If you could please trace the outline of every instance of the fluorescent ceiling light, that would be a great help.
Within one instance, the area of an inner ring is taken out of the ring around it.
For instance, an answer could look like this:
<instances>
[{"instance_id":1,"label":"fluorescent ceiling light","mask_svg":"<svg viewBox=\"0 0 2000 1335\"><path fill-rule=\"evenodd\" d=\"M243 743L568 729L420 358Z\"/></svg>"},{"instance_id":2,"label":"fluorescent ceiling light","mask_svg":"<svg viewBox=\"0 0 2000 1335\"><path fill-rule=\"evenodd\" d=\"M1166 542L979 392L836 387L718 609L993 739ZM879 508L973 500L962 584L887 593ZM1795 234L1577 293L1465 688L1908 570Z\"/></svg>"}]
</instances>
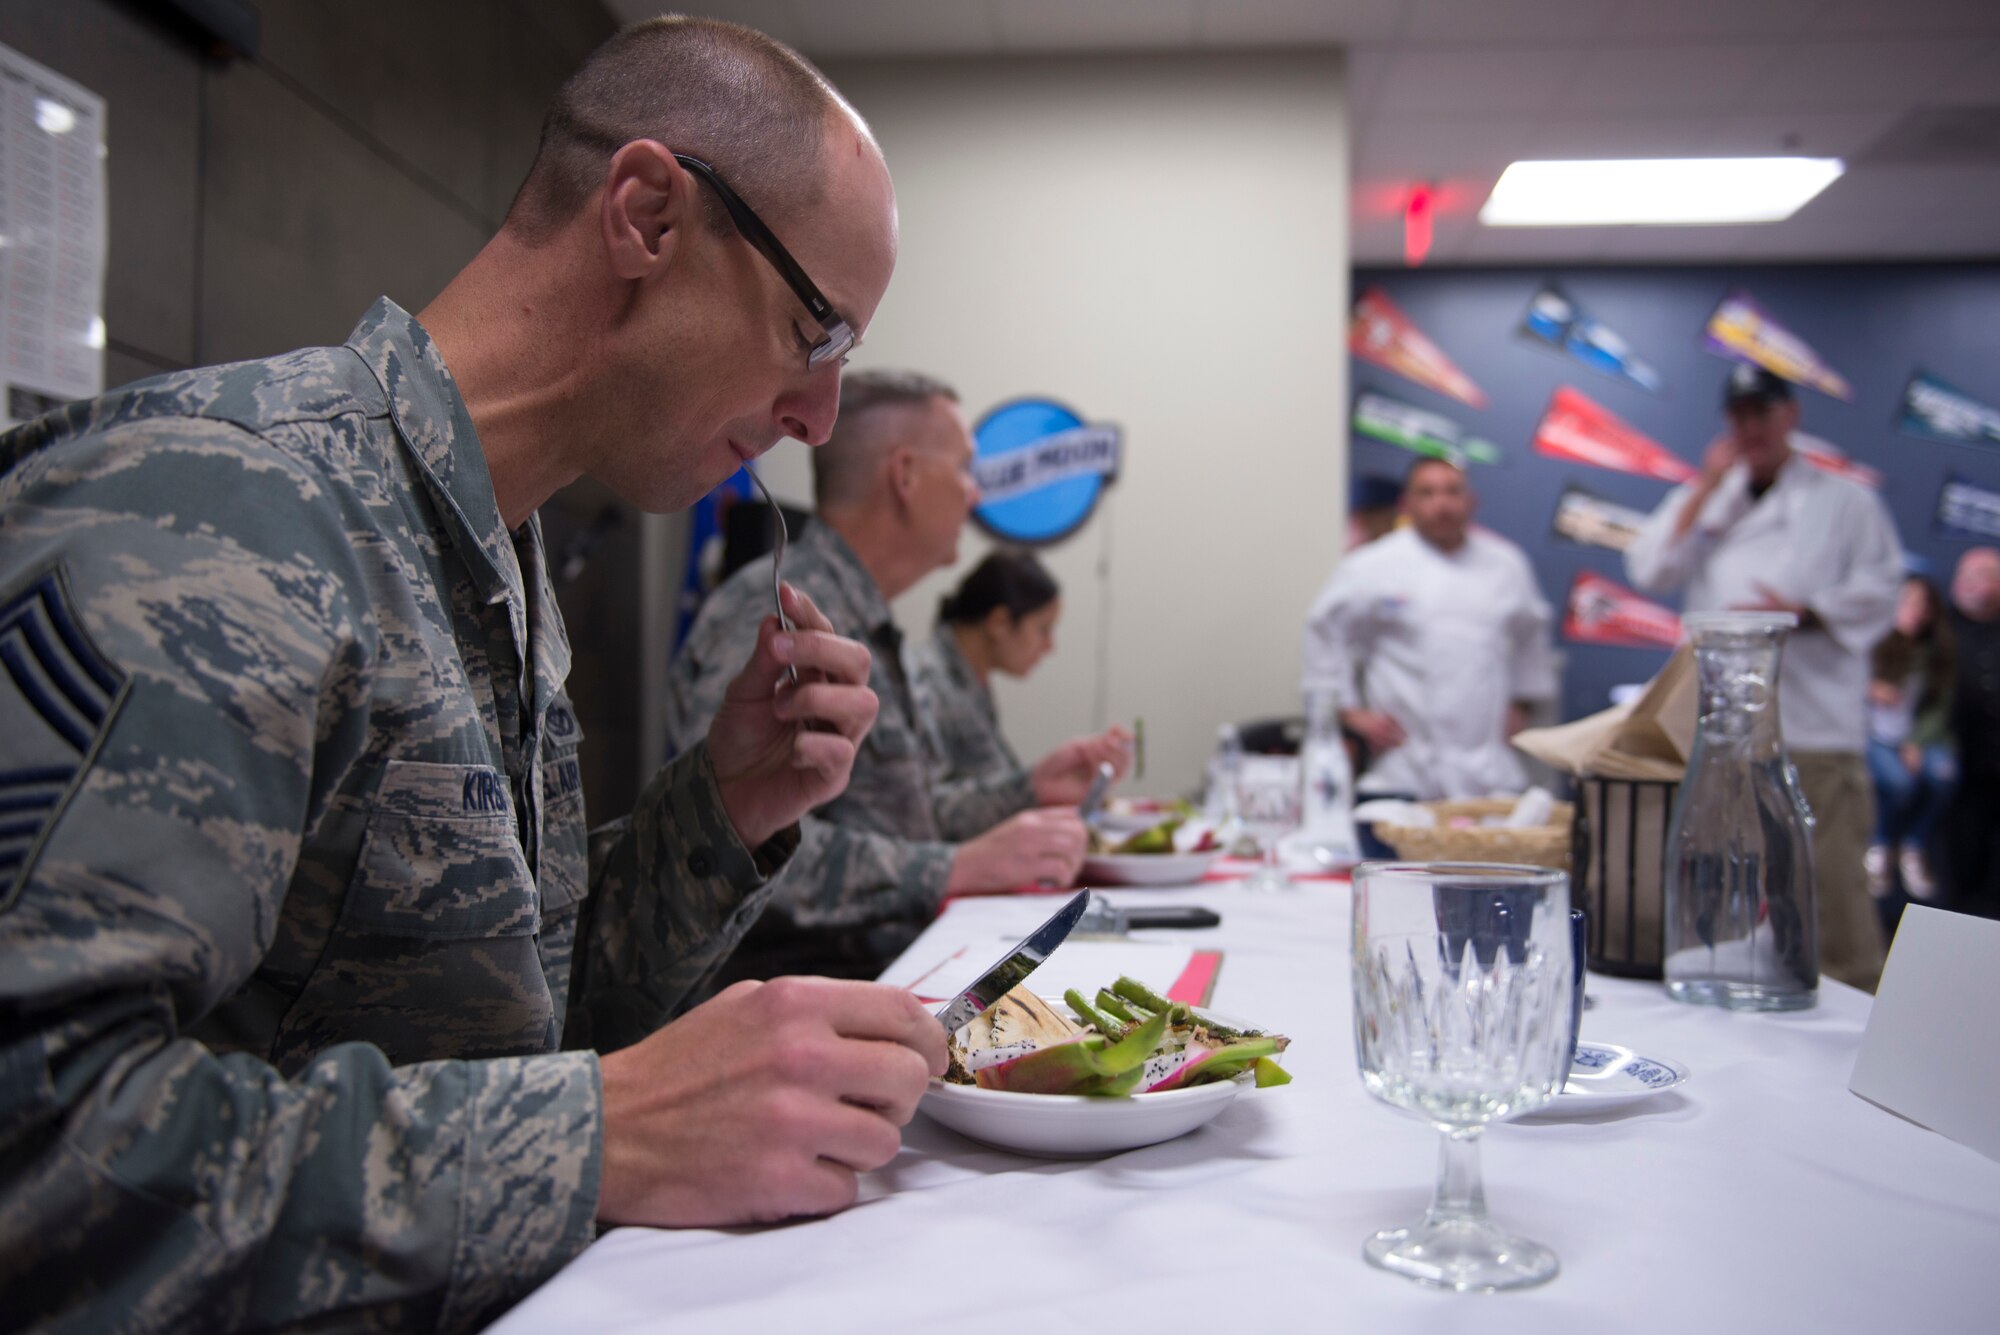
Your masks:
<instances>
[{"instance_id":1,"label":"fluorescent ceiling light","mask_svg":"<svg viewBox=\"0 0 2000 1335\"><path fill-rule=\"evenodd\" d=\"M1699 225L1775 222L1788 218L1845 171L1840 159L1770 158L1664 159L1574 161L1515 161L1504 171L1478 216L1488 226Z\"/></svg>"}]
</instances>

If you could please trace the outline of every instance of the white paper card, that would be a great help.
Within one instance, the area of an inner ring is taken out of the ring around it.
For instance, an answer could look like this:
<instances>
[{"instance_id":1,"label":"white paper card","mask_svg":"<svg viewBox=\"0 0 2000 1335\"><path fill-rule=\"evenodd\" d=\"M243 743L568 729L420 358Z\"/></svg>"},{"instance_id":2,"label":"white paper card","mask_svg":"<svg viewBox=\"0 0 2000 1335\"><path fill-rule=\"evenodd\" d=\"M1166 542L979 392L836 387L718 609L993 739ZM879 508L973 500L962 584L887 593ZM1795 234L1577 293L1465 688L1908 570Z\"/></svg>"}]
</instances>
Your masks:
<instances>
[{"instance_id":1,"label":"white paper card","mask_svg":"<svg viewBox=\"0 0 2000 1335\"><path fill-rule=\"evenodd\" d=\"M2000 922L1912 905L1906 906L1878 990L1850 1083L1850 1091L2000 1162L2000 1110L1996 1110L1995 1091L2000 1089L2000 1027L1991 1022L2000 1012Z\"/></svg>"}]
</instances>

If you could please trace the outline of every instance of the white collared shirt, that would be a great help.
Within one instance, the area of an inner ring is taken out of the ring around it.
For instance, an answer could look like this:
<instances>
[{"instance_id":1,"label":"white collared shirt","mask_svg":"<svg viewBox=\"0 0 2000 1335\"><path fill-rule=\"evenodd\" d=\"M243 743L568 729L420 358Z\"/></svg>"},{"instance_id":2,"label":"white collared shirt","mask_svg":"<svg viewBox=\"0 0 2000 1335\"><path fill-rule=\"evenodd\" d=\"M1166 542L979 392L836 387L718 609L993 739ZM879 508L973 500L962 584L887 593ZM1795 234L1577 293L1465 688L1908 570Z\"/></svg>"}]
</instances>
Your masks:
<instances>
[{"instance_id":1,"label":"white collared shirt","mask_svg":"<svg viewBox=\"0 0 2000 1335\"><path fill-rule=\"evenodd\" d=\"M1861 753L1867 736L1866 699L1870 650L1890 628L1903 571L1896 529L1879 497L1856 482L1827 473L1795 452L1760 499L1750 494L1748 468L1738 463L1721 481L1688 534L1675 540L1673 527L1694 486L1681 485L1653 512L1624 556L1629 577L1654 594L1684 589L1688 612L1722 610L1758 603L1768 594L1811 609L1820 625L1793 633L1785 646L1780 675L1780 714L1786 745L1791 751Z\"/></svg>"},{"instance_id":2,"label":"white collared shirt","mask_svg":"<svg viewBox=\"0 0 2000 1335\"><path fill-rule=\"evenodd\" d=\"M1505 737L1506 714L1511 701L1548 698L1556 687L1549 635L1551 612L1520 549L1500 536L1475 528L1460 548L1447 554L1406 526L1345 556L1315 601L1304 630L1303 675L1306 690L1330 689L1342 709L1363 707L1388 713L1403 726L1407 740L1378 759L1359 784L1364 791L1410 793L1425 799L1520 791L1526 775Z\"/></svg>"}]
</instances>

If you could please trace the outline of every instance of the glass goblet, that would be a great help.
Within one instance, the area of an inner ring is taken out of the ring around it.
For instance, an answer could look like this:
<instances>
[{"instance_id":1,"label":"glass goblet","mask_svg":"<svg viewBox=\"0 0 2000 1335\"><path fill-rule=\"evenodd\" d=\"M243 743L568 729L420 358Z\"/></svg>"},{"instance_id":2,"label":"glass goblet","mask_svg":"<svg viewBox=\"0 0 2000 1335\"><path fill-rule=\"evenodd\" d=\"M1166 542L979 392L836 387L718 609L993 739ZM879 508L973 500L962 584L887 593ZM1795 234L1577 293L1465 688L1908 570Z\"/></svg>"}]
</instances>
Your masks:
<instances>
[{"instance_id":1,"label":"glass goblet","mask_svg":"<svg viewBox=\"0 0 2000 1335\"><path fill-rule=\"evenodd\" d=\"M1353 981L1357 1060L1364 1084L1376 1098L1431 1122L1442 1133L1437 1190L1422 1221L1377 1232L1363 1244L1369 1262L1426 1284L1456 1290L1497 1290L1542 1283L1557 1274L1558 1260L1550 1248L1511 1234L1488 1216L1480 1170L1479 1137L1484 1125L1543 1107L1558 1093L1571 1038L1572 974L1567 875L1543 868L1479 864L1364 863L1355 870L1353 894Z\"/></svg>"}]
</instances>

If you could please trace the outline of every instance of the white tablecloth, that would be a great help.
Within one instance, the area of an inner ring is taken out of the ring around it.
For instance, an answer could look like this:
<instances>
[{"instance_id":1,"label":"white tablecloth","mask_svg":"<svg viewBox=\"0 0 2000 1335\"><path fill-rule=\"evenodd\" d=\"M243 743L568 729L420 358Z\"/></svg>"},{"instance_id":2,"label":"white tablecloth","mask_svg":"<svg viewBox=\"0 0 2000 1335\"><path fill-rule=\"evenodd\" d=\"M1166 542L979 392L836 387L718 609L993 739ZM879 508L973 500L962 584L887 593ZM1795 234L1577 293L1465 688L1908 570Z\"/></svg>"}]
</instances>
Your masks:
<instances>
[{"instance_id":1,"label":"white tablecloth","mask_svg":"<svg viewBox=\"0 0 2000 1335\"><path fill-rule=\"evenodd\" d=\"M1845 1089L1870 1005L1862 993L1828 982L1817 1009L1785 1016L1732 1014L1670 1002L1656 985L1591 976L1582 1036L1686 1063L1693 1077L1682 1090L1581 1121L1497 1125L1484 1136L1485 1185L1494 1215L1558 1252L1562 1274L1542 1288L1499 1296L1439 1293L1369 1267L1360 1256L1365 1234L1421 1215L1435 1174L1437 1133L1368 1097L1355 1074L1347 961L1348 891L1334 883L1273 895L1213 884L1176 890L1119 892L1118 903L1197 902L1222 914L1220 928L1168 937L1225 952L1212 1004L1292 1034L1290 1087L1243 1093L1210 1125L1177 1141L1091 1162L1033 1160L983 1148L918 1116L895 1163L864 1180L861 1204L830 1219L748 1230L613 1230L493 1328L500 1332L811 1331L1315 1330L1425 1332L1968 1332L2000 1329L1992 1294L2000 1265L2000 1165L1857 1098ZM963 944L1025 933L1057 903L1043 896L955 903L904 959L942 959Z\"/></svg>"}]
</instances>

